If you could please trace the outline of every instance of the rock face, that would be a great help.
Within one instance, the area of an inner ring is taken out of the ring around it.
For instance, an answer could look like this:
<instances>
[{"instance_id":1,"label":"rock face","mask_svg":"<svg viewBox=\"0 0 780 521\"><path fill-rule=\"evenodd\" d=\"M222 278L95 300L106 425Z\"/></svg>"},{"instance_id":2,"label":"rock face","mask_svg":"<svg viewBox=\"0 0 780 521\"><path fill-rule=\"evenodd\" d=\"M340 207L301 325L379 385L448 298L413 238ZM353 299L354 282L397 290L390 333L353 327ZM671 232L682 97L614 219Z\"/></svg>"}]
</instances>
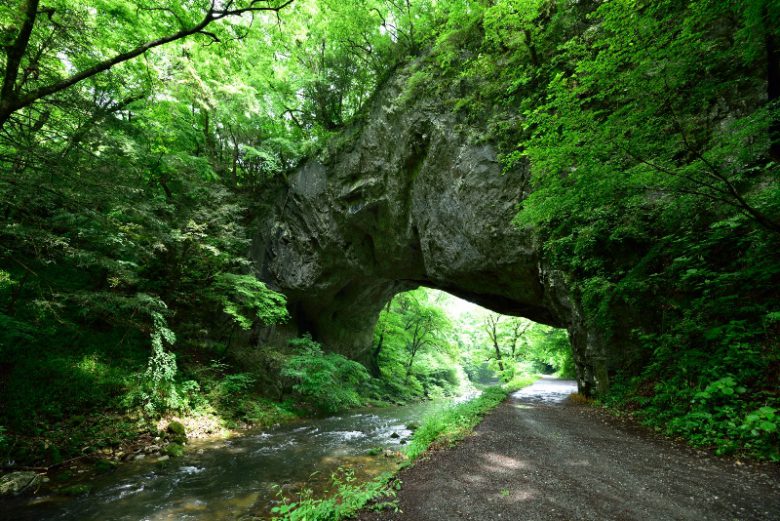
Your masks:
<instances>
[{"instance_id":1,"label":"rock face","mask_svg":"<svg viewBox=\"0 0 780 521\"><path fill-rule=\"evenodd\" d=\"M21 471L7 474L0 477L0 497L4 497L15 496L30 492L36 489L41 482L41 476L35 472L29 471Z\"/></svg>"},{"instance_id":2,"label":"rock face","mask_svg":"<svg viewBox=\"0 0 780 521\"><path fill-rule=\"evenodd\" d=\"M527 192L528 172L525 166L504 174L491 143L478 140L479 129L469 128L438 100L413 99L406 93L407 77L402 70L378 93L367 114L320 159L312 159L294 172L259 226L253 253L263 279L289 297L289 308L299 332L307 331L330 348L369 364L373 330L379 311L393 294L422 285L437 288L496 311L571 330L581 390L590 393L598 372L592 362L603 358L596 351L559 274L548 270L531 233L512 224L519 202Z\"/></svg>"}]
</instances>

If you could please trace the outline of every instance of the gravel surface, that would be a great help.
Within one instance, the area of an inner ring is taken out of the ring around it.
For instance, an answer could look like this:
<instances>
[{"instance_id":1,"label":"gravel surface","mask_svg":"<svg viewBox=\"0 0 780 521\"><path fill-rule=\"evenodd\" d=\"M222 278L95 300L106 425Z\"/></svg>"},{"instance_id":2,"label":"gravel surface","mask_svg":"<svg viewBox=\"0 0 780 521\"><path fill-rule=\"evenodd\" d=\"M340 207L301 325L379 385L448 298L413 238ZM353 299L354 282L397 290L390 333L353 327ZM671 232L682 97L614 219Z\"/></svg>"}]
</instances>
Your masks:
<instances>
[{"instance_id":1,"label":"gravel surface","mask_svg":"<svg viewBox=\"0 0 780 521\"><path fill-rule=\"evenodd\" d=\"M577 389L573 382L545 378L514 395L485 418L474 434L452 449L433 453L429 458L402 472L403 487L398 496L401 512L364 512L359 519L364 521L387 520L645 520L780 520L780 470L777 465L753 465L730 459L720 459L657 436L629 422L620 422L599 409L572 403L566 397Z\"/></svg>"}]
</instances>

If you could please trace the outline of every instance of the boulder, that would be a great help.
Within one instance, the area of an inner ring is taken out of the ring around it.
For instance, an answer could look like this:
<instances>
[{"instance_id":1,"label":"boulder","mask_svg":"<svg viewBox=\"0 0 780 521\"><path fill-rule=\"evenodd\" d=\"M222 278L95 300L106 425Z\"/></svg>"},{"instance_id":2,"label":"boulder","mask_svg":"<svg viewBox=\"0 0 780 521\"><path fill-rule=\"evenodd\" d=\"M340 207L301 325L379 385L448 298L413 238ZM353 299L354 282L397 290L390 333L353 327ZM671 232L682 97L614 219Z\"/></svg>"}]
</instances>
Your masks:
<instances>
[{"instance_id":1,"label":"boulder","mask_svg":"<svg viewBox=\"0 0 780 521\"><path fill-rule=\"evenodd\" d=\"M3 475L0 479L0 497L16 496L35 491L42 481L42 475L32 471L20 471Z\"/></svg>"}]
</instances>

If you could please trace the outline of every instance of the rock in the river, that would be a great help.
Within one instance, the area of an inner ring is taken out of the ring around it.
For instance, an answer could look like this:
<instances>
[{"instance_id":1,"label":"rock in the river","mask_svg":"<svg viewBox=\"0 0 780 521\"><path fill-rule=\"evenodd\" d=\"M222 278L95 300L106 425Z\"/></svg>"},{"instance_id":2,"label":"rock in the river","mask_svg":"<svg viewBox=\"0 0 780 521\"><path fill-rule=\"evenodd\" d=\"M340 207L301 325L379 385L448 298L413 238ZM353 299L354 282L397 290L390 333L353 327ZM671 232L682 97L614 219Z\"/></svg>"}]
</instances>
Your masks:
<instances>
[{"instance_id":1,"label":"rock in the river","mask_svg":"<svg viewBox=\"0 0 780 521\"><path fill-rule=\"evenodd\" d=\"M170 457L180 457L184 455L185 450L183 446L179 444L175 443L170 443L165 449L165 453Z\"/></svg>"},{"instance_id":2,"label":"rock in the river","mask_svg":"<svg viewBox=\"0 0 780 521\"><path fill-rule=\"evenodd\" d=\"M91 492L91 486L84 484L77 484L65 487L58 490L59 493L63 495L75 497L87 494Z\"/></svg>"},{"instance_id":3,"label":"rock in the river","mask_svg":"<svg viewBox=\"0 0 780 521\"><path fill-rule=\"evenodd\" d=\"M30 471L20 471L3 475L0 479L0 497L16 496L35 491L41 482L42 476L36 472Z\"/></svg>"},{"instance_id":4,"label":"rock in the river","mask_svg":"<svg viewBox=\"0 0 780 521\"><path fill-rule=\"evenodd\" d=\"M186 429L182 423L177 421L171 421L167 427L167 431L170 435L169 437L173 442L180 443L185 443L187 439Z\"/></svg>"},{"instance_id":5,"label":"rock in the river","mask_svg":"<svg viewBox=\"0 0 780 521\"><path fill-rule=\"evenodd\" d=\"M97 472L104 473L116 469L119 465L114 461L106 459L100 459L95 462L94 466Z\"/></svg>"}]
</instances>

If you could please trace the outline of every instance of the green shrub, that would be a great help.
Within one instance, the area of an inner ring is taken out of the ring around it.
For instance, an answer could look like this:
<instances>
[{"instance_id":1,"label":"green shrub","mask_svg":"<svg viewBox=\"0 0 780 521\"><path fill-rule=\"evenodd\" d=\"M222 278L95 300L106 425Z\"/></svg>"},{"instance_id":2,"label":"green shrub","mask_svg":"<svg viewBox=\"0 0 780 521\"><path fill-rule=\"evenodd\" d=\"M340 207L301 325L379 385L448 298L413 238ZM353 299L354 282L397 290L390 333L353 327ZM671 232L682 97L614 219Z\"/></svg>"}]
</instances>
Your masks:
<instances>
[{"instance_id":1,"label":"green shrub","mask_svg":"<svg viewBox=\"0 0 780 521\"><path fill-rule=\"evenodd\" d=\"M374 505L374 509L384 509L391 508L397 511L397 506L393 499L401 485L394 480L391 473L385 473L374 479L362 484L358 483L353 470L346 468L339 468L331 477L335 492L329 497L320 499L314 498L312 490L304 489L296 500L285 496L283 490L279 488L278 496L281 504L272 508L273 521L339 521L345 519L351 519L357 512L365 507L373 500L380 498L384 501Z\"/></svg>"},{"instance_id":2,"label":"green shrub","mask_svg":"<svg viewBox=\"0 0 780 521\"><path fill-rule=\"evenodd\" d=\"M328 412L336 412L347 408L361 405L363 401L359 392L359 387L371 378L364 366L341 355L333 353L324 353L320 345L312 340L310 335L289 341L296 352L283 363L282 376L292 379L294 391L304 398L318 409Z\"/></svg>"}]
</instances>

